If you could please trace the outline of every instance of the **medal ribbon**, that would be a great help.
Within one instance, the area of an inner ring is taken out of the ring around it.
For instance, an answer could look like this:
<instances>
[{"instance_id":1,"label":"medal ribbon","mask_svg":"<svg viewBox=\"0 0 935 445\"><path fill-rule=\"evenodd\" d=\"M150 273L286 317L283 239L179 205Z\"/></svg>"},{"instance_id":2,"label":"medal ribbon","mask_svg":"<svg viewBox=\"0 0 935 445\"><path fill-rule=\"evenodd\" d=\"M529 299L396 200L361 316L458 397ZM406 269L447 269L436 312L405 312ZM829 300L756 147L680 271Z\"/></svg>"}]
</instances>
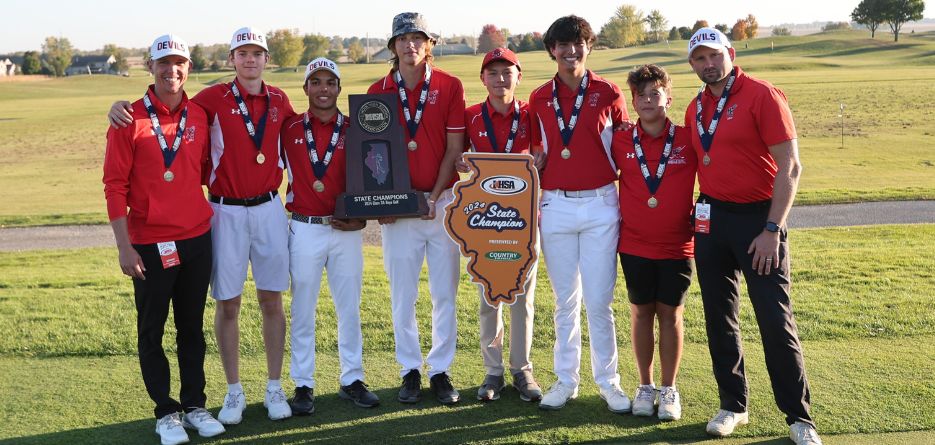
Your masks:
<instances>
[{"instance_id":1,"label":"medal ribbon","mask_svg":"<svg viewBox=\"0 0 935 445\"><path fill-rule=\"evenodd\" d=\"M432 72L431 65L426 62L425 69L424 83L420 94L419 101L416 106L416 111L414 119L411 115L409 104L404 81L398 70L394 74L394 79L397 84L399 95L407 125L408 131L410 138L414 140L421 120L429 89Z\"/></svg>"},{"instance_id":2,"label":"medal ribbon","mask_svg":"<svg viewBox=\"0 0 935 445\"><path fill-rule=\"evenodd\" d=\"M488 109L486 100L482 106L482 116L484 121L486 132L494 153L499 152L499 147L496 140L495 130ZM514 99L513 119L508 139L504 148L503 153L511 153L515 138L518 128L520 116L520 111L519 102Z\"/></svg>"},{"instance_id":3,"label":"medal ribbon","mask_svg":"<svg viewBox=\"0 0 935 445\"><path fill-rule=\"evenodd\" d=\"M700 89L697 97L696 106L696 124L703 150L706 154L709 150L713 142L713 138L733 84L736 79L736 67L732 70L718 104L707 131L704 130L702 123L702 96L705 88L704 84Z\"/></svg>"},{"instance_id":4,"label":"medal ribbon","mask_svg":"<svg viewBox=\"0 0 935 445\"><path fill-rule=\"evenodd\" d=\"M171 150L168 145L160 125L158 117L148 94L143 96L143 102L148 113L155 133L163 155L165 169L169 169L173 162L181 143L187 120L187 105L183 109Z\"/></svg>"},{"instance_id":5,"label":"medal ribbon","mask_svg":"<svg viewBox=\"0 0 935 445\"><path fill-rule=\"evenodd\" d=\"M315 176L319 179L323 178L330 163L344 123L344 116L338 112L332 135L323 160L319 159L309 117L307 111L304 115L304 125L306 140L306 145L309 155L310 160Z\"/></svg>"},{"instance_id":6,"label":"medal ribbon","mask_svg":"<svg viewBox=\"0 0 935 445\"><path fill-rule=\"evenodd\" d=\"M257 150L261 152L264 133L265 133L266 121L269 108L269 98L268 91L265 96L266 102L266 108L259 121L257 126L254 125L248 111L247 107L241 94L235 82L230 82L231 89L248 133L251 137Z\"/></svg>"},{"instance_id":7,"label":"medal ribbon","mask_svg":"<svg viewBox=\"0 0 935 445\"><path fill-rule=\"evenodd\" d=\"M553 107L556 115L559 129L563 140L564 148L567 148L572 137L583 102L584 97L589 81L589 76L587 71L581 81L569 122L566 127L558 99L557 86L557 82L553 78L552 85Z\"/></svg>"},{"instance_id":8,"label":"medal ribbon","mask_svg":"<svg viewBox=\"0 0 935 445\"><path fill-rule=\"evenodd\" d=\"M676 126L669 121L669 129L662 154L654 177L650 173L647 161L639 139L637 129L638 125L633 127L633 143L637 161L644 180L647 185L651 196L655 195L661 184L672 148Z\"/></svg>"}]
</instances>

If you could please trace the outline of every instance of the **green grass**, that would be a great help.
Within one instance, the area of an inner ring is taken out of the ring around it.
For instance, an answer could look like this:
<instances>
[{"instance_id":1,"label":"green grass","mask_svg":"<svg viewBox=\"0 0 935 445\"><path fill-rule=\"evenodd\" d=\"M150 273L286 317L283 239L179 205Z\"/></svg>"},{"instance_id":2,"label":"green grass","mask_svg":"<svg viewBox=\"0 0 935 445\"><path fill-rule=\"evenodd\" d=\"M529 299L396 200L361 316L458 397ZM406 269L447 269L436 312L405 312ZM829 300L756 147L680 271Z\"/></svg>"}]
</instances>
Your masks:
<instances>
[{"instance_id":1,"label":"green grass","mask_svg":"<svg viewBox=\"0 0 935 445\"><path fill-rule=\"evenodd\" d=\"M738 45L738 64L755 76L769 80L784 90L795 113L804 169L798 203L813 203L900 199L935 199L935 93L935 39L927 35L905 35L900 43L868 39L860 32L838 32L799 37L762 38L748 42L748 49ZM137 72L135 77L78 77L38 82L0 83L0 183L7 197L0 211L0 226L69 223L106 222L100 177L106 130L105 114L113 100L139 98L150 78ZM626 73L635 65L652 62L665 66L673 74L675 99L672 115L677 122L683 119L685 106L696 93L699 82L687 65L683 42L672 42L671 48L661 44L627 49L595 51L589 59L589 67L625 88ZM479 56L451 56L438 58L438 65L462 78L469 104L482 100L486 94L478 78ZM521 53L525 76L517 91L521 98L554 74L554 64L544 52ZM368 85L388 72L385 64L342 65L344 95L365 92ZM281 70L265 74L268 82L286 90L297 110L306 108L300 72ZM186 89L192 95L209 84L230 80L231 72L192 74ZM841 148L839 103L846 103L845 146Z\"/></svg>"},{"instance_id":2,"label":"green grass","mask_svg":"<svg viewBox=\"0 0 935 445\"><path fill-rule=\"evenodd\" d=\"M315 443L319 442L450 443L686 442L704 440L703 424L715 409L717 396L704 337L702 312L697 286L692 286L686 305L686 350L679 382L686 416L679 422L665 423L608 413L589 376L588 348L584 349L581 397L559 412L542 412L519 400L508 390L501 401L487 405L476 403L472 396L484 372L478 351L476 292L464 276L458 301L459 347L452 375L465 400L451 409L428 400L409 408L394 401L398 377L394 356L387 287L379 248L367 247L362 312L366 379L385 403L375 410L360 410L337 398L336 322L325 285L318 310L318 407L314 416L273 423L266 421L259 390L265 378L258 310L249 289L242 315L242 373L250 404L245 422L211 443ZM813 392L813 413L827 443L931 443L935 437L935 390L928 377L935 352L935 314L930 301L935 292L935 259L931 254L935 224L798 230L791 234L793 265L793 298ZM0 443L33 444L154 443L150 403L142 388L135 353L134 313L130 283L119 274L113 249L0 253L0 398L6 405L0 416ZM781 413L774 407L750 305L744 302L741 314L751 392L752 424L737 431L739 439L716 444L763 442L787 434ZM550 385L553 299L544 266L540 270L533 358L541 384ZM628 307L620 278L615 303L623 387L630 392L637 382L629 342ZM208 354L209 406L216 410L225 387L211 329L213 306L210 302L205 319ZM429 298L422 297L417 304L424 351L429 348ZM173 350L171 320L166 335L166 347Z\"/></svg>"}]
</instances>

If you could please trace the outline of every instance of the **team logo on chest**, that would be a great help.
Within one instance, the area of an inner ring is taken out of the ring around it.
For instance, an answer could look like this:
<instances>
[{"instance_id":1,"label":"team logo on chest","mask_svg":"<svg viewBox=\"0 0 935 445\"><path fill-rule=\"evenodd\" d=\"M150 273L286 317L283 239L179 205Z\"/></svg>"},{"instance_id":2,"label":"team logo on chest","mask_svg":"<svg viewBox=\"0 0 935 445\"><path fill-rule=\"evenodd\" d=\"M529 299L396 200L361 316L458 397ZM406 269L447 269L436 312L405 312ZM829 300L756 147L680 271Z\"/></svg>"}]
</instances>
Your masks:
<instances>
[{"instance_id":1,"label":"team logo on chest","mask_svg":"<svg viewBox=\"0 0 935 445\"><path fill-rule=\"evenodd\" d=\"M667 164L670 165L683 165L687 163L687 162L683 153L685 146L679 146L673 148L672 153Z\"/></svg>"},{"instance_id":2,"label":"team logo on chest","mask_svg":"<svg viewBox=\"0 0 935 445\"><path fill-rule=\"evenodd\" d=\"M430 90L428 94L428 100L427 98L428 103L432 104L436 104L436 103L438 99L439 91L437 90Z\"/></svg>"},{"instance_id":3,"label":"team logo on chest","mask_svg":"<svg viewBox=\"0 0 935 445\"><path fill-rule=\"evenodd\" d=\"M295 139L294 140L294 144L297 145L303 145L304 143L304 138L297 138Z\"/></svg>"},{"instance_id":4,"label":"team logo on chest","mask_svg":"<svg viewBox=\"0 0 935 445\"><path fill-rule=\"evenodd\" d=\"M240 114L240 110L236 107L231 109L231 115L238 115Z\"/></svg>"},{"instance_id":5,"label":"team logo on chest","mask_svg":"<svg viewBox=\"0 0 935 445\"><path fill-rule=\"evenodd\" d=\"M196 127L192 126L185 129L185 141L190 143L194 142L196 134Z\"/></svg>"},{"instance_id":6,"label":"team logo on chest","mask_svg":"<svg viewBox=\"0 0 935 445\"><path fill-rule=\"evenodd\" d=\"M487 137L488 135L489 134L485 131L479 131L478 133L478 137Z\"/></svg>"},{"instance_id":7,"label":"team logo on chest","mask_svg":"<svg viewBox=\"0 0 935 445\"><path fill-rule=\"evenodd\" d=\"M589 96L589 106L592 107L597 107L600 96L600 93L595 92L590 95Z\"/></svg>"},{"instance_id":8,"label":"team logo on chest","mask_svg":"<svg viewBox=\"0 0 935 445\"><path fill-rule=\"evenodd\" d=\"M735 110L736 110L738 105L736 104L735 104L727 108L727 120L732 120L734 117Z\"/></svg>"},{"instance_id":9,"label":"team logo on chest","mask_svg":"<svg viewBox=\"0 0 935 445\"><path fill-rule=\"evenodd\" d=\"M345 143L345 137L343 134L338 141L335 148L337 150L342 150L346 147L344 147Z\"/></svg>"},{"instance_id":10,"label":"team logo on chest","mask_svg":"<svg viewBox=\"0 0 935 445\"><path fill-rule=\"evenodd\" d=\"M633 152L628 152L630 153L626 153L626 158L629 159L634 159L636 156L637 155Z\"/></svg>"},{"instance_id":11,"label":"team logo on chest","mask_svg":"<svg viewBox=\"0 0 935 445\"><path fill-rule=\"evenodd\" d=\"M270 119L274 122L278 122L278 107L272 107L269 109L269 113Z\"/></svg>"}]
</instances>

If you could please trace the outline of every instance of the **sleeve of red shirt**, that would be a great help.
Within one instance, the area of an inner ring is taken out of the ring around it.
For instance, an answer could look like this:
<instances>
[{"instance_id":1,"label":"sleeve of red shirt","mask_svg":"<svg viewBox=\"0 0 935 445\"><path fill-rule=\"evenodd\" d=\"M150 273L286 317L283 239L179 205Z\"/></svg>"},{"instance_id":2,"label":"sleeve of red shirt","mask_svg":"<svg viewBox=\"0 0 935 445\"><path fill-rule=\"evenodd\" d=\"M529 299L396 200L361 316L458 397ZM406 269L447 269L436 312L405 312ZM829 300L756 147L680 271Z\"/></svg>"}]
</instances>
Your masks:
<instances>
[{"instance_id":1,"label":"sleeve of red shirt","mask_svg":"<svg viewBox=\"0 0 935 445\"><path fill-rule=\"evenodd\" d=\"M695 120L695 113L694 111L696 107L696 98L693 98L689 103L686 109L683 125L691 131L696 131Z\"/></svg>"},{"instance_id":2,"label":"sleeve of red shirt","mask_svg":"<svg viewBox=\"0 0 935 445\"><path fill-rule=\"evenodd\" d=\"M296 115L297 114L289 99L287 94L283 90L282 92L284 99L284 106L285 110L284 111L285 115L283 119L287 120Z\"/></svg>"},{"instance_id":3,"label":"sleeve of red shirt","mask_svg":"<svg viewBox=\"0 0 935 445\"><path fill-rule=\"evenodd\" d=\"M107 143L103 167L103 176L104 190L109 220L111 221L127 216L127 196L129 189L129 178L133 162L133 149L132 134L134 130L134 124L120 129L109 128L107 134Z\"/></svg>"},{"instance_id":4,"label":"sleeve of red shirt","mask_svg":"<svg viewBox=\"0 0 935 445\"><path fill-rule=\"evenodd\" d=\"M451 99L446 125L446 131L449 133L465 133L465 97L462 83L455 77L449 92Z\"/></svg>"},{"instance_id":5,"label":"sleeve of red shirt","mask_svg":"<svg viewBox=\"0 0 935 445\"><path fill-rule=\"evenodd\" d=\"M209 96L212 89L211 87L203 89L193 96L190 100L205 110L209 126L213 124L214 114L210 112L210 102L211 100Z\"/></svg>"},{"instance_id":6,"label":"sleeve of red shirt","mask_svg":"<svg viewBox=\"0 0 935 445\"><path fill-rule=\"evenodd\" d=\"M612 120L614 124L614 127L617 127L629 119L628 113L626 107L626 100L619 87L615 84L611 83L615 95L612 106Z\"/></svg>"},{"instance_id":7,"label":"sleeve of red shirt","mask_svg":"<svg viewBox=\"0 0 935 445\"><path fill-rule=\"evenodd\" d=\"M611 151L611 155L618 172L621 171L622 160L625 159L625 139L629 133L629 132L617 130L613 132Z\"/></svg>"},{"instance_id":8,"label":"sleeve of red shirt","mask_svg":"<svg viewBox=\"0 0 935 445\"><path fill-rule=\"evenodd\" d=\"M774 145L791 140L797 137L792 113L787 100L782 91L774 87L770 87L767 92L762 95L759 103L755 110L758 129L762 141L768 146Z\"/></svg>"},{"instance_id":9,"label":"sleeve of red shirt","mask_svg":"<svg viewBox=\"0 0 935 445\"><path fill-rule=\"evenodd\" d=\"M528 128L531 133L530 136L530 143L531 147L542 147L543 145L541 131L540 127L541 125L534 107L534 101L535 89L529 97L529 126Z\"/></svg>"},{"instance_id":10,"label":"sleeve of red shirt","mask_svg":"<svg viewBox=\"0 0 935 445\"><path fill-rule=\"evenodd\" d=\"M464 152L468 152L472 146L471 135L466 133L466 136L464 139ZM463 118L466 126L470 121L473 116L470 116L466 108L465 110ZM467 133L466 129L465 132Z\"/></svg>"}]
</instances>

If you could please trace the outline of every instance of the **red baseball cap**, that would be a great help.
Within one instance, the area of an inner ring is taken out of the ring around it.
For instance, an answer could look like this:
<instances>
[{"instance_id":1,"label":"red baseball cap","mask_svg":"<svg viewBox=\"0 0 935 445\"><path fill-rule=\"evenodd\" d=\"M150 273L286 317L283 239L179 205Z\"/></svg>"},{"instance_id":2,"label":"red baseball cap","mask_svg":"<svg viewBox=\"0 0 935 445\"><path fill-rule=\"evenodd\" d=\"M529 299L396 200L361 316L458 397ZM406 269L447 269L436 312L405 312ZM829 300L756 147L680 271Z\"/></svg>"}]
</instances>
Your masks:
<instances>
[{"instance_id":1,"label":"red baseball cap","mask_svg":"<svg viewBox=\"0 0 935 445\"><path fill-rule=\"evenodd\" d=\"M496 61L504 61L516 66L519 71L521 71L521 65L515 53L507 48L497 48L487 53L484 58L481 69L481 72L489 64Z\"/></svg>"}]
</instances>

